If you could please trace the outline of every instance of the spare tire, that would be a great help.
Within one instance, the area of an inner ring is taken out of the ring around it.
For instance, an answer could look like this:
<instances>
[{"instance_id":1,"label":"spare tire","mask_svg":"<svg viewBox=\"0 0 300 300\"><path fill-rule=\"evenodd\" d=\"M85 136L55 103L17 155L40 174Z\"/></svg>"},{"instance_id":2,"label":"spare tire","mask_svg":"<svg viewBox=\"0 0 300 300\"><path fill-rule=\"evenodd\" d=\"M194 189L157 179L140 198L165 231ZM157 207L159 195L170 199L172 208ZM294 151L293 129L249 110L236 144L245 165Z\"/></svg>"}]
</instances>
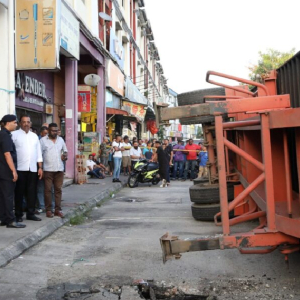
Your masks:
<instances>
[{"instance_id":1,"label":"spare tire","mask_svg":"<svg viewBox=\"0 0 300 300\"><path fill-rule=\"evenodd\" d=\"M221 211L220 204L205 204L207 205L192 204L191 208L193 217L195 220L204 221L214 221L214 216ZM234 216L234 211L231 211L229 214L229 218L233 218Z\"/></svg>"},{"instance_id":2,"label":"spare tire","mask_svg":"<svg viewBox=\"0 0 300 300\"><path fill-rule=\"evenodd\" d=\"M193 202L197 204L209 204L220 203L219 188L219 184L200 183L195 185L190 186L189 190L190 194L190 198L191 202ZM232 183L228 183L227 186L227 193L228 201L232 201L234 198L234 186Z\"/></svg>"},{"instance_id":3,"label":"spare tire","mask_svg":"<svg viewBox=\"0 0 300 300\"><path fill-rule=\"evenodd\" d=\"M190 105L195 104L199 104L204 103L204 96L215 95L225 96L225 89L223 88L208 88L210 89L205 89L197 90L185 93L178 94L177 96L178 102L178 106ZM210 99L211 102L214 99Z\"/></svg>"},{"instance_id":4,"label":"spare tire","mask_svg":"<svg viewBox=\"0 0 300 300\"><path fill-rule=\"evenodd\" d=\"M205 178L201 177L203 178L196 178L193 180L193 184L195 185L199 184L206 183L210 180L209 179L204 177Z\"/></svg>"}]
</instances>

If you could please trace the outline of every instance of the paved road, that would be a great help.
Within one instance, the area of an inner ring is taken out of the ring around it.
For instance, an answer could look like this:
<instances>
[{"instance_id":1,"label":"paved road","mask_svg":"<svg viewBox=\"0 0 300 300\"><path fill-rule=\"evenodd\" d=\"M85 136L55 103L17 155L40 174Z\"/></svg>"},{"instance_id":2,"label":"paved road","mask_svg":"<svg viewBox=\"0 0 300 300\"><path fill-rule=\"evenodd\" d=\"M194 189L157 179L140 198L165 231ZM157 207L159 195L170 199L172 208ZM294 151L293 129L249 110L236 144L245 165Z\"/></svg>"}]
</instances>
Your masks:
<instances>
[{"instance_id":1,"label":"paved road","mask_svg":"<svg viewBox=\"0 0 300 300\"><path fill-rule=\"evenodd\" d=\"M36 299L36 294L39 299L61 299L60 289L83 284L91 286L96 284L114 286L130 285L136 279L153 280L182 287L188 289L196 289L216 297L212 299L300 299L300 255L296 254L290 256L290 269L286 268L283 256L277 252L267 255L240 255L237 250L196 252L184 254L181 259L168 262L164 265L162 261L159 237L168 231L183 238L207 234L219 233L221 229L208 222L196 222L191 215L188 188L190 182L175 182L166 189L146 185L133 189L125 188L102 206L94 209L84 224L76 226L64 226L51 236L0 270L0 299ZM254 222L235 227L236 232L245 231L256 226ZM44 288L53 287L51 291ZM52 296L56 293L57 297Z\"/></svg>"}]
</instances>

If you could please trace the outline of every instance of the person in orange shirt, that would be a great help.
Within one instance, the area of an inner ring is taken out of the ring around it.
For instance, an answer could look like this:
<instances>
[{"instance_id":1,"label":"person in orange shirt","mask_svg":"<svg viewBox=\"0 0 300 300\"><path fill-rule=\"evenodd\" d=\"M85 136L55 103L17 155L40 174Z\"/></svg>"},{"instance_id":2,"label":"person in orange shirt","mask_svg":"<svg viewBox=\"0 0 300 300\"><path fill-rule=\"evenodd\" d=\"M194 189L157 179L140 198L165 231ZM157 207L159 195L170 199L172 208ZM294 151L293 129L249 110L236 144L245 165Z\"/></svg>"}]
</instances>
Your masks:
<instances>
[{"instance_id":1,"label":"person in orange shirt","mask_svg":"<svg viewBox=\"0 0 300 300\"><path fill-rule=\"evenodd\" d=\"M185 166L184 177L182 181L184 181L187 179L187 175L190 168L191 168L191 171L190 180L193 180L195 177L195 168L197 164L197 157L201 149L201 147L200 146L193 143L193 139L191 138L190 138L187 145L186 144L184 153L187 154Z\"/></svg>"}]
</instances>

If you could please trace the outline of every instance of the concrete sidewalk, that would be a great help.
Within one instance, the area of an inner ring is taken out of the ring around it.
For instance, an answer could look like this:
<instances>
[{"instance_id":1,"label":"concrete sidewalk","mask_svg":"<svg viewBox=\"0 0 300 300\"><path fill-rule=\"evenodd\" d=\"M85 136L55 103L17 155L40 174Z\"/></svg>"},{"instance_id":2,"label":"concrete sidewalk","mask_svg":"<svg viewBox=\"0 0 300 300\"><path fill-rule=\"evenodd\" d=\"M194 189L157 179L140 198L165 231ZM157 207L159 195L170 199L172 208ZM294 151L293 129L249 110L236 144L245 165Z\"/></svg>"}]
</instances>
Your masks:
<instances>
[{"instance_id":1,"label":"concrete sidewalk","mask_svg":"<svg viewBox=\"0 0 300 300\"><path fill-rule=\"evenodd\" d=\"M70 220L74 215L85 212L117 191L127 184L127 177L121 176L120 178L122 183L112 183L112 177L108 177L102 180L96 179L89 179L87 184L79 185L72 184L72 180L68 179L64 180L62 200L62 208L65 215L64 219L57 217L51 218L46 218L45 213L38 215L43 221L28 221L25 214L23 223L27 225L25 229L11 229L4 226L0 228L0 267L4 266L23 252L36 244L51 234Z\"/></svg>"}]
</instances>

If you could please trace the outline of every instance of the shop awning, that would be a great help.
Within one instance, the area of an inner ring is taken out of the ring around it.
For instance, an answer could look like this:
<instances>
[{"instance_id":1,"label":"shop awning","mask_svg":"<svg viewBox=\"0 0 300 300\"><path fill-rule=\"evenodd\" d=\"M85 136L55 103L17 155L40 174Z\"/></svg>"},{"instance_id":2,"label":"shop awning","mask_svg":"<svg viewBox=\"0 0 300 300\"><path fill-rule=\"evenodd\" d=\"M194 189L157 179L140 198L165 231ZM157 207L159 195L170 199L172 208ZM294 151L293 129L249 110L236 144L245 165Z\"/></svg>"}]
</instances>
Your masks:
<instances>
[{"instance_id":1,"label":"shop awning","mask_svg":"<svg viewBox=\"0 0 300 300\"><path fill-rule=\"evenodd\" d=\"M128 112L124 110L118 109L107 107L106 110L106 114L113 115L122 115L127 116L129 115Z\"/></svg>"}]
</instances>

